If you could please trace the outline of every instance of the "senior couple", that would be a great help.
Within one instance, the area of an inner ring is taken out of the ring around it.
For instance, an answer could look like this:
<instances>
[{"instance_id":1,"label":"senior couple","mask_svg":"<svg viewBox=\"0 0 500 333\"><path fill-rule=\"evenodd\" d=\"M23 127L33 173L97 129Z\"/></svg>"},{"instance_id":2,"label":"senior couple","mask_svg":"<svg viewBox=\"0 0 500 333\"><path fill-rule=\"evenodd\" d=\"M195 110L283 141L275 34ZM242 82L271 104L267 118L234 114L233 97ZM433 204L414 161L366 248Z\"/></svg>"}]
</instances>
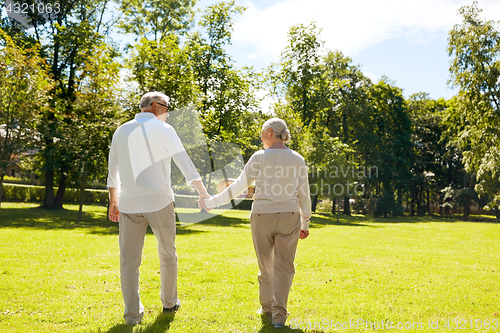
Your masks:
<instances>
[{"instance_id":1,"label":"senior couple","mask_svg":"<svg viewBox=\"0 0 500 333\"><path fill-rule=\"evenodd\" d=\"M135 325L143 319L144 310L139 294L139 269L147 226L150 226L157 240L160 263L161 285L161 299L164 313L177 311L181 305L177 295L177 258L175 246L176 225L174 211L174 194L171 188L170 169L172 158L186 179L187 184L195 187L199 195L198 206L208 211L215 207L225 204L245 191L254 182L255 191L250 220L253 242L259 265L259 298L261 306L258 313L269 318L276 328L284 327L287 316L287 301L294 274L294 259L299 238L304 239L309 235L310 199L307 171L304 160L299 154L287 148L284 144L290 141L290 134L284 121L275 117L265 122L261 133L264 149L255 153L249 160L238 179L222 192L212 197L208 194L199 174L186 152L173 127L164 122L168 116L169 97L159 92L149 92L142 97L140 103L140 113L136 114L134 119L120 126L114 133L109 154L109 166L108 185L110 197L109 219L119 223L120 268L122 290L125 306L124 318L128 324Z\"/></svg>"}]
</instances>

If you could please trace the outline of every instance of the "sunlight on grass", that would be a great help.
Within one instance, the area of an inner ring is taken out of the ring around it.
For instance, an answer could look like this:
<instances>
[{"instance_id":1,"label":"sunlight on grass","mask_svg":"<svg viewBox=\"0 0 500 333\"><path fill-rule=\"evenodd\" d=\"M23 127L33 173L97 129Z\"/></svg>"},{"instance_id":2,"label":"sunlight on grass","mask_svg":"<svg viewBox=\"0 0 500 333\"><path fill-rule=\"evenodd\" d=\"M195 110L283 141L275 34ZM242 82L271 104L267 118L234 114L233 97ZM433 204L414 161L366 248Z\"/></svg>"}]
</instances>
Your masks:
<instances>
[{"instance_id":1,"label":"sunlight on grass","mask_svg":"<svg viewBox=\"0 0 500 333\"><path fill-rule=\"evenodd\" d=\"M173 316L161 315L159 266L154 235L147 233L141 269L141 296L147 311L143 323L133 328L125 325L122 319L123 307L119 278L118 225L105 219L106 207L86 206L82 223L75 224L78 206L69 206L63 211L48 211L39 209L36 204L3 203L0 212L0 291L0 328L2 332L184 332L275 332L269 323L262 323L256 312L259 307L258 299L257 264L252 243L247 211L231 210L200 223L178 228L177 245L179 260L179 293L182 303L182 309ZM421 331L436 332L428 327L429 321L438 321L441 326L448 320L466 319L499 320L498 301L500 294L500 266L499 225L492 223L468 223L439 218L398 218L369 220L361 216L337 219L330 215L315 215L312 220L310 238L300 241L296 261L296 273L289 300L289 322L306 327L307 322L323 325L315 330L294 330L286 328L280 332L334 332L332 323L355 321L359 319L381 322L425 322ZM342 331L364 331L362 327Z\"/></svg>"}]
</instances>

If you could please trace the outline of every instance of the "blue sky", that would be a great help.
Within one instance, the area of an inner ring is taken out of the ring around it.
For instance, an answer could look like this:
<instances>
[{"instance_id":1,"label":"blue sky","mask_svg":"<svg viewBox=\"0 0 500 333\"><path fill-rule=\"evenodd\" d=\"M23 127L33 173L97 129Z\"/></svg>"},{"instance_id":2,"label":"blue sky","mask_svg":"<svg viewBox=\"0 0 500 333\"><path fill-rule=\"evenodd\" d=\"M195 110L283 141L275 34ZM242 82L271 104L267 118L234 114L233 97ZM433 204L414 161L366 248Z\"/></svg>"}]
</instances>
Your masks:
<instances>
[{"instance_id":1,"label":"blue sky","mask_svg":"<svg viewBox=\"0 0 500 333\"><path fill-rule=\"evenodd\" d=\"M462 6L471 4L473 0L285 0L236 0L236 4L247 8L244 14L237 16L233 34L233 44L227 50L239 67L252 66L256 69L266 68L271 62L278 62L280 53L286 45L287 33L291 26L298 23L307 24L314 20L318 27L322 29L321 38L325 43L325 48L339 50L352 59L355 65L360 65L363 72L376 83L384 74L403 90L405 96L420 92L429 93L431 98L450 98L455 94L447 84L449 61L447 50L447 36L454 24L461 23L456 11ZM500 0L479 0L478 7L484 9L483 16L496 21L500 20ZM219 0L199 0L196 7L202 9ZM121 35L121 45L133 40Z\"/></svg>"},{"instance_id":2,"label":"blue sky","mask_svg":"<svg viewBox=\"0 0 500 333\"><path fill-rule=\"evenodd\" d=\"M236 4L248 7L245 13L237 17L233 35L233 44L228 51L239 67L250 66L260 69L280 60L279 55L286 43L288 29L295 23L309 24L313 19L322 30L321 38L325 41L325 48L339 50L352 59L354 64L360 65L364 73L376 82L384 75L395 82L403 90L406 97L419 92L428 92L431 98L450 98L455 93L447 86L449 61L447 50L447 35L454 25L461 22L457 12L462 5L470 5L473 1L453 0L353 0L349 1L329 0L236 0ZM478 7L484 9L483 16L488 19L500 20L500 0L479 0ZM218 1L210 0L201 0L196 7L201 8Z\"/></svg>"}]
</instances>

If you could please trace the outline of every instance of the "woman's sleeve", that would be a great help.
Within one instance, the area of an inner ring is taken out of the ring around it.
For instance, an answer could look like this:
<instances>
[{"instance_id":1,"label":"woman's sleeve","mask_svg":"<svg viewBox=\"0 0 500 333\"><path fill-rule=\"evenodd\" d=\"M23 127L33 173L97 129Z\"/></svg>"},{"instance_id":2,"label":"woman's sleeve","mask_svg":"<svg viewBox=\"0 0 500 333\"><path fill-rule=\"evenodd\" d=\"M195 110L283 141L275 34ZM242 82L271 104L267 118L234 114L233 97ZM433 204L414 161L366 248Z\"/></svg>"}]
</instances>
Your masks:
<instances>
[{"instance_id":1,"label":"woman's sleeve","mask_svg":"<svg viewBox=\"0 0 500 333\"><path fill-rule=\"evenodd\" d=\"M255 180L257 176L260 166L260 157L255 154L249 159L243 170L235 182L234 182L220 193L208 199L205 199L205 204L209 209L223 205L229 203L233 199L237 197L247 189Z\"/></svg>"},{"instance_id":2,"label":"woman's sleeve","mask_svg":"<svg viewBox=\"0 0 500 333\"><path fill-rule=\"evenodd\" d=\"M308 179L308 174L307 167L304 161L301 166L301 170L300 174L298 187L298 191L297 195L299 199L299 207L301 219L301 230L308 231L309 229L309 223L311 216L311 208L310 191Z\"/></svg>"}]
</instances>

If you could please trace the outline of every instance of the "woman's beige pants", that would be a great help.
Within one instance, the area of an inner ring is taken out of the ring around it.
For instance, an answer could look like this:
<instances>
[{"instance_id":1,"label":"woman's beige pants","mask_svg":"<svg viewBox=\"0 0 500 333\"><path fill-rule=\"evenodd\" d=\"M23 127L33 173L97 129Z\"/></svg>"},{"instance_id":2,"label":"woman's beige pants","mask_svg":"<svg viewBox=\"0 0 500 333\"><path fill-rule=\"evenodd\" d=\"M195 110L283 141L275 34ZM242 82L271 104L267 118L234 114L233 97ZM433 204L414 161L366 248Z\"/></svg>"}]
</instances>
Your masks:
<instances>
[{"instance_id":1,"label":"woman's beige pants","mask_svg":"<svg viewBox=\"0 0 500 333\"><path fill-rule=\"evenodd\" d=\"M259 284L259 298L263 311L273 314L273 323L285 323L287 316L287 301L295 270L293 264L300 232L300 214L297 212L282 212L280 213L252 214L250 219L253 241L260 269L258 278Z\"/></svg>"}]
</instances>

